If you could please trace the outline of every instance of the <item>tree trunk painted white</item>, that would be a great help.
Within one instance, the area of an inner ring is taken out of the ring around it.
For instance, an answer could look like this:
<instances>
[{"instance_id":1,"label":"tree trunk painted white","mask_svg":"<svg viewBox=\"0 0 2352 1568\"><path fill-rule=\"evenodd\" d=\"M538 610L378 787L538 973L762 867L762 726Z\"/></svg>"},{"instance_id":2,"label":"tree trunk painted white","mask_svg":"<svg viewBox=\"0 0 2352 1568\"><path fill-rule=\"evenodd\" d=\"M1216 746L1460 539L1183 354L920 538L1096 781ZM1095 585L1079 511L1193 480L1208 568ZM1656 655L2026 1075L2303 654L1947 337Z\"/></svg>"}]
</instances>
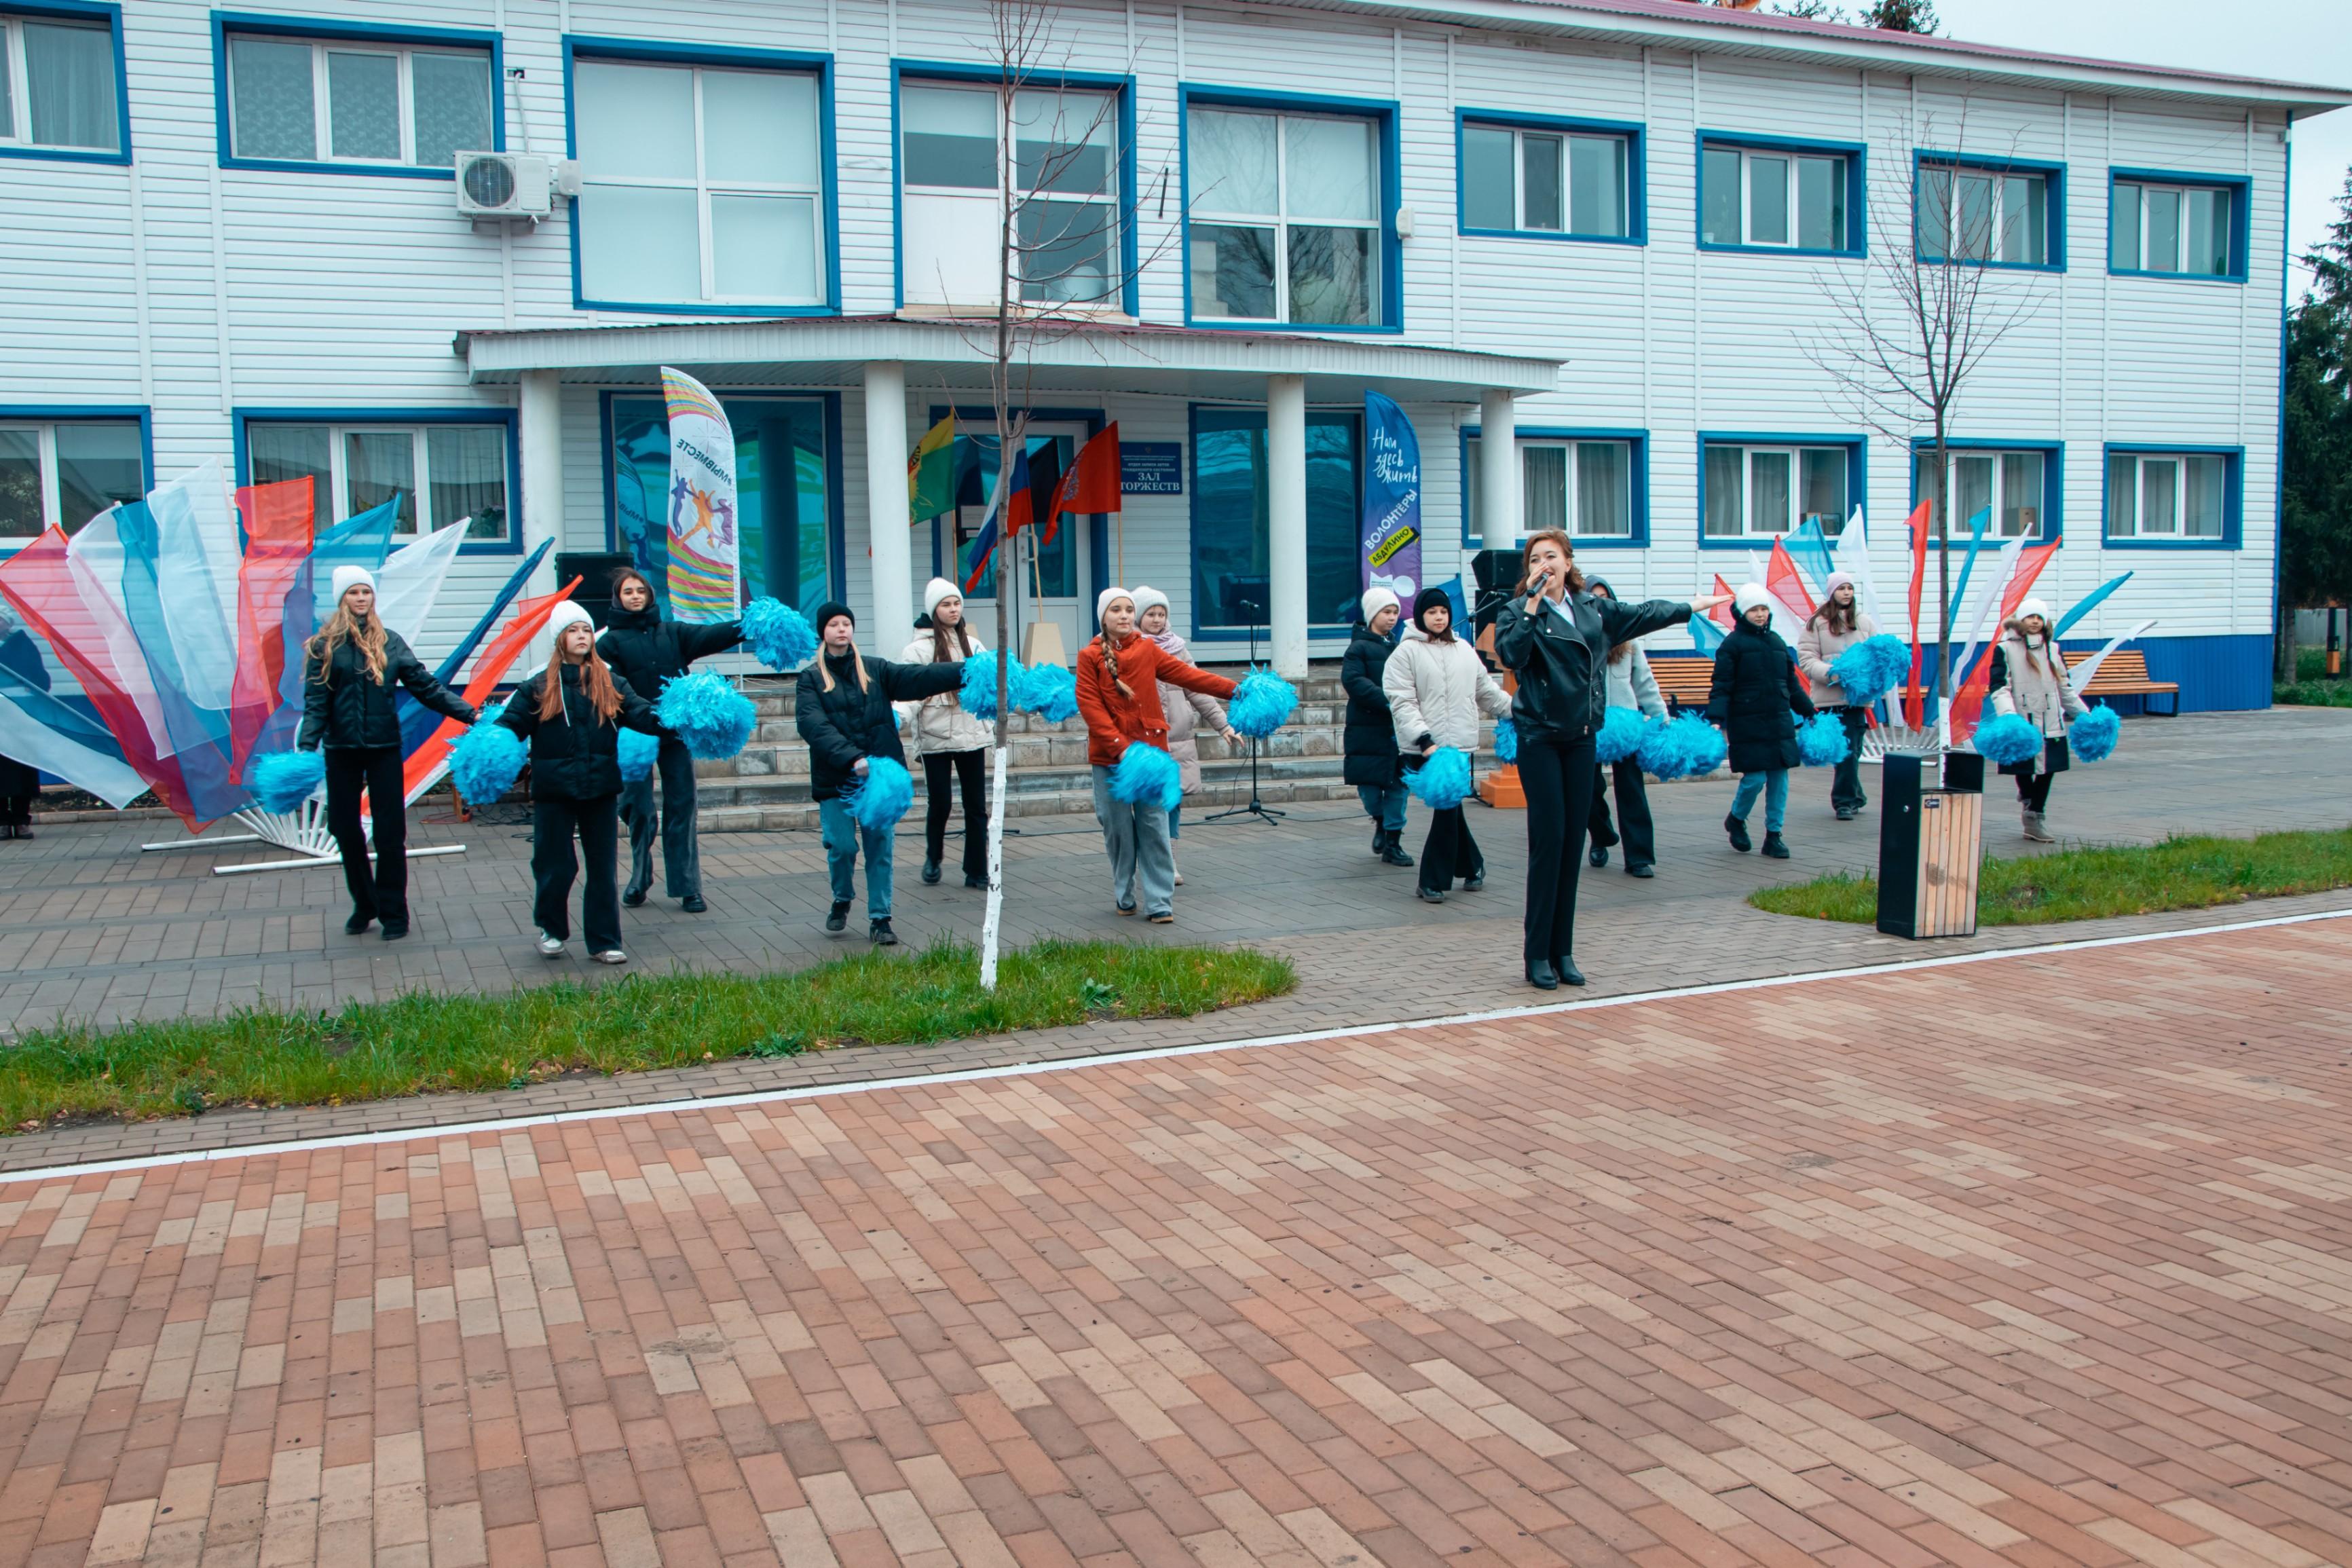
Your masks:
<instances>
[{"instance_id":1,"label":"tree trunk painted white","mask_svg":"<svg viewBox=\"0 0 2352 1568\"><path fill-rule=\"evenodd\" d=\"M983 991L992 992L996 985L1001 916L1003 900L1003 847L1006 788L1007 746L1001 744L994 748L988 835L988 891L982 936L980 980Z\"/></svg>"}]
</instances>

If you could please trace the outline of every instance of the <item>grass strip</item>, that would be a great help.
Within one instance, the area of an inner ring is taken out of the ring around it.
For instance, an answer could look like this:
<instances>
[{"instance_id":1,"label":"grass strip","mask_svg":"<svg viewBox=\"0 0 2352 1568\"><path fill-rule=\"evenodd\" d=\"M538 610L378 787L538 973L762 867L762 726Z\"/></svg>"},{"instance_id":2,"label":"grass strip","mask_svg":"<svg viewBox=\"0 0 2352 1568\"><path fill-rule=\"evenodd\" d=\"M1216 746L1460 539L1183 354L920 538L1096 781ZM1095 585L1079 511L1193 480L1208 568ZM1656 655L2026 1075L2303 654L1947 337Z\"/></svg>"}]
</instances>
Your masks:
<instances>
[{"instance_id":1,"label":"grass strip","mask_svg":"<svg viewBox=\"0 0 2352 1568\"><path fill-rule=\"evenodd\" d=\"M1979 873L1979 926L2044 923L2223 905L2258 898L2309 893L2352 886L2352 829L2267 833L2250 839L2202 836L2172 837L2154 846L2074 848L2032 857L1984 859ZM1751 906L1774 913L1861 924L1875 922L1877 889L1873 877L1836 874L1801 884L1758 889L1747 897Z\"/></svg>"},{"instance_id":2,"label":"grass strip","mask_svg":"<svg viewBox=\"0 0 2352 1568\"><path fill-rule=\"evenodd\" d=\"M1287 961L1251 951L1047 941L1002 957L996 992L982 992L971 947L944 942L910 954L858 953L793 973L641 975L595 987L568 982L498 994L408 994L327 1013L255 1007L220 1018L31 1031L0 1050L0 1127L30 1131L54 1118L150 1118L196 1113L209 1107L339 1104L424 1093L516 1088L572 1071L616 1074L746 1057L774 1058L860 1044L919 1044L1081 1023L1091 1017L1187 1016L1290 993L1297 981Z\"/></svg>"},{"instance_id":3,"label":"grass strip","mask_svg":"<svg viewBox=\"0 0 2352 1568\"><path fill-rule=\"evenodd\" d=\"M2273 685L2274 704L2284 705L2352 707L2352 681L2331 679L2306 679L2293 685L2282 684Z\"/></svg>"}]
</instances>

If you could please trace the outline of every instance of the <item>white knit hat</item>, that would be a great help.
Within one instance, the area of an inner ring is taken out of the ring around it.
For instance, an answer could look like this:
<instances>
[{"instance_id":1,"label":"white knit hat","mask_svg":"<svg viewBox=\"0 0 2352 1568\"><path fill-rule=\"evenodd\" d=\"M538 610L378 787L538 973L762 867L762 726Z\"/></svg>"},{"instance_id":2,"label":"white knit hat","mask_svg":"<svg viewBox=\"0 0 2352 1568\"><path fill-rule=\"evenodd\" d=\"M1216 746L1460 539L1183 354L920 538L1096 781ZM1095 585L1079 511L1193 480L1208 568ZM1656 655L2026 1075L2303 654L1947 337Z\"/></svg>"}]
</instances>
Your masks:
<instances>
[{"instance_id":1,"label":"white knit hat","mask_svg":"<svg viewBox=\"0 0 2352 1568\"><path fill-rule=\"evenodd\" d=\"M1735 610L1742 617L1758 605L1770 605L1774 601L1764 584L1751 582L1739 586L1735 592L1734 598Z\"/></svg>"},{"instance_id":2,"label":"white knit hat","mask_svg":"<svg viewBox=\"0 0 2352 1568\"><path fill-rule=\"evenodd\" d=\"M924 612L927 616L934 614L941 602L948 597L962 598L962 590L953 582L942 577L933 577L927 584L924 591Z\"/></svg>"},{"instance_id":3,"label":"white knit hat","mask_svg":"<svg viewBox=\"0 0 2352 1568\"><path fill-rule=\"evenodd\" d=\"M1164 609L1170 608L1169 597L1159 589L1139 584L1132 592L1131 595L1136 605L1139 616L1156 606Z\"/></svg>"},{"instance_id":4,"label":"white knit hat","mask_svg":"<svg viewBox=\"0 0 2352 1568\"><path fill-rule=\"evenodd\" d=\"M1827 579L1823 590L1825 598L1833 596L1836 590L1841 586L1858 586L1851 574L1842 571L1832 572Z\"/></svg>"},{"instance_id":5,"label":"white knit hat","mask_svg":"<svg viewBox=\"0 0 2352 1568\"><path fill-rule=\"evenodd\" d=\"M1104 589L1097 596L1097 622L1101 620L1105 612L1113 602L1124 597L1134 603L1135 596L1129 590L1115 585Z\"/></svg>"},{"instance_id":6,"label":"white knit hat","mask_svg":"<svg viewBox=\"0 0 2352 1568\"><path fill-rule=\"evenodd\" d=\"M1368 627L1382 609L1402 609L1398 595L1386 586L1375 585L1365 590L1359 598L1362 621Z\"/></svg>"},{"instance_id":7,"label":"white knit hat","mask_svg":"<svg viewBox=\"0 0 2352 1568\"><path fill-rule=\"evenodd\" d=\"M354 564L335 566L331 574L331 603L339 607L346 592L355 586L365 586L373 592L377 587L373 574L366 568Z\"/></svg>"},{"instance_id":8,"label":"white knit hat","mask_svg":"<svg viewBox=\"0 0 2352 1568\"><path fill-rule=\"evenodd\" d=\"M548 667L552 669L560 660L562 637L569 626L575 624L588 625L593 630L593 618L585 609L576 603L566 601L558 605L551 613L545 627L551 640Z\"/></svg>"},{"instance_id":9,"label":"white knit hat","mask_svg":"<svg viewBox=\"0 0 2352 1568\"><path fill-rule=\"evenodd\" d=\"M2020 621L2031 616L2042 618L2046 631L2053 626L2053 617L2047 602L2037 596L2029 596L2019 604L2013 618Z\"/></svg>"}]
</instances>

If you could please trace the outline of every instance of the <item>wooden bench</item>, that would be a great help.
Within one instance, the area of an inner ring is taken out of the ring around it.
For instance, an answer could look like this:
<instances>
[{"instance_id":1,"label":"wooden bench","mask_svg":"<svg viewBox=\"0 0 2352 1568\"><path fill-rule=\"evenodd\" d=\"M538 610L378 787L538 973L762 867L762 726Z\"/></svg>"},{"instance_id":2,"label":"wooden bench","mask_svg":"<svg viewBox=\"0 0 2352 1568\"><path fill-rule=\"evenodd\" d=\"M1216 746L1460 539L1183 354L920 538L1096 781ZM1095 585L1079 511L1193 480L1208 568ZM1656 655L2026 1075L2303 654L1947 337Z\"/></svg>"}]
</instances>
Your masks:
<instances>
[{"instance_id":1,"label":"wooden bench","mask_svg":"<svg viewBox=\"0 0 2352 1568\"><path fill-rule=\"evenodd\" d=\"M1670 714L1688 710L1704 712L1708 698L1714 664L1713 658L1684 655L1664 656L1652 655L1647 661Z\"/></svg>"},{"instance_id":2,"label":"wooden bench","mask_svg":"<svg viewBox=\"0 0 2352 1568\"><path fill-rule=\"evenodd\" d=\"M2151 679L2143 651L2118 649L2099 667L2086 689L2076 691L2080 698L2130 696L2147 698L2163 694L2172 699L2170 709L2160 713L2144 701L2144 710L2160 716L2179 716L2179 684ZM2070 669L2092 656L2088 653L2067 653L2066 658Z\"/></svg>"}]
</instances>

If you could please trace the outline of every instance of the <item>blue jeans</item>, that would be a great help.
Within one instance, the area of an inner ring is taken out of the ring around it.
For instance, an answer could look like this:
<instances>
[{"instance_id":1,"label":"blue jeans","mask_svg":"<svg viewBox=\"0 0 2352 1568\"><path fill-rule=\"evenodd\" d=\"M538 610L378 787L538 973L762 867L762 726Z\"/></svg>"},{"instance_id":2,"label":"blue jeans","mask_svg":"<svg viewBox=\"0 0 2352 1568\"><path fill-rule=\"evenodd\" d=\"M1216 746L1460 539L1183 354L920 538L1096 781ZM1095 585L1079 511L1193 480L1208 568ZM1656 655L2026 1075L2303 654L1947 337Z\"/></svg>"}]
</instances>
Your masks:
<instances>
[{"instance_id":1,"label":"blue jeans","mask_svg":"<svg viewBox=\"0 0 2352 1568\"><path fill-rule=\"evenodd\" d=\"M1764 796L1766 806L1765 828L1768 833L1776 834L1782 830L1790 786L1790 770L1777 769L1760 773L1741 774L1730 815L1745 823L1760 793Z\"/></svg>"},{"instance_id":2,"label":"blue jeans","mask_svg":"<svg viewBox=\"0 0 2352 1568\"><path fill-rule=\"evenodd\" d=\"M861 839L866 858L867 907L870 919L882 920L891 916L894 837L890 831L861 828L845 804L830 798L820 803L821 838L826 852L833 901L845 905L855 900L854 877Z\"/></svg>"},{"instance_id":3,"label":"blue jeans","mask_svg":"<svg viewBox=\"0 0 2352 1568\"><path fill-rule=\"evenodd\" d=\"M1384 786L1358 785L1358 793L1365 812L1386 832L1401 832L1405 825L1408 793L1402 783Z\"/></svg>"},{"instance_id":4,"label":"blue jeans","mask_svg":"<svg viewBox=\"0 0 2352 1568\"><path fill-rule=\"evenodd\" d=\"M1181 837L1181 800L1176 806L1170 808L1168 816L1170 839L1173 841Z\"/></svg>"}]
</instances>

